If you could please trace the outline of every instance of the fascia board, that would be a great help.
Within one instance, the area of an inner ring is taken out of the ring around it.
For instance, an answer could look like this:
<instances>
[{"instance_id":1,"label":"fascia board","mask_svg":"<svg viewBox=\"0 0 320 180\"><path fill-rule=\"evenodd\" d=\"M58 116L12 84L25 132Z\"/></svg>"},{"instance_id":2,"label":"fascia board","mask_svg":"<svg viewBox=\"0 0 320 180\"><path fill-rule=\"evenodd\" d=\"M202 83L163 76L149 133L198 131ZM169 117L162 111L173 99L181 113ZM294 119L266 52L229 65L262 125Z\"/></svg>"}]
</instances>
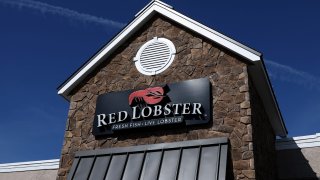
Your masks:
<instances>
[{"instance_id":1,"label":"fascia board","mask_svg":"<svg viewBox=\"0 0 320 180\"><path fill-rule=\"evenodd\" d=\"M115 49L142 25L145 21L149 20L151 15L156 12L157 12L196 32L227 48L237 53L247 59L253 61L257 61L261 60L261 54L221 34L191 19L156 1L154 1L153 4L148 7L141 13L128 25L109 43L87 64L77 73L64 85L58 90L58 94L62 95L64 98L68 99L68 93L82 80L97 66L103 61L104 57L110 55L113 51Z\"/></svg>"},{"instance_id":2,"label":"fascia board","mask_svg":"<svg viewBox=\"0 0 320 180\"><path fill-rule=\"evenodd\" d=\"M26 171L43 170L58 169L59 167L59 159L55 159L51 160L35 161L22 162L16 163L10 163L0 164L0 173L9 172L17 172Z\"/></svg>"},{"instance_id":3,"label":"fascia board","mask_svg":"<svg viewBox=\"0 0 320 180\"><path fill-rule=\"evenodd\" d=\"M271 85L271 83L269 77L267 73L266 68L263 61L256 62L259 63L261 69L262 69L261 71L265 80L265 82L267 85L267 89L266 93L270 94L270 98L272 102L272 106L274 110L274 116L276 116L277 121L274 123L277 124L277 128L275 129L276 133L276 135L282 137L282 138L287 137L288 132L286 127L280 110L279 105L276 99L275 94Z\"/></svg>"},{"instance_id":4,"label":"fascia board","mask_svg":"<svg viewBox=\"0 0 320 180\"><path fill-rule=\"evenodd\" d=\"M110 55L113 51L115 49L124 41L128 38L127 37L134 33L135 31L143 21L147 21L149 16L153 13L154 13L154 9L151 7L147 9L146 9L145 13L143 13L132 22L125 28L110 42L99 52L98 52L96 56L94 56L92 60L86 65L74 76L62 87L59 89L58 94L62 95L66 98L68 99L67 95L74 86L76 86L77 82L78 82L84 79L86 75L90 73L92 69L99 65L102 60L103 62L103 57Z\"/></svg>"},{"instance_id":5,"label":"fascia board","mask_svg":"<svg viewBox=\"0 0 320 180\"><path fill-rule=\"evenodd\" d=\"M261 60L261 53L259 53L233 40L213 30L208 27L185 16L178 12L171 9L165 7L161 7L161 5L156 4L155 9L157 12L161 14L190 29L217 43L249 60L253 61L257 61Z\"/></svg>"},{"instance_id":6,"label":"fascia board","mask_svg":"<svg viewBox=\"0 0 320 180\"><path fill-rule=\"evenodd\" d=\"M316 147L320 147L320 134L318 133L315 135L302 136L290 138L278 139L276 142L276 150L294 149L309 148Z\"/></svg>"},{"instance_id":7,"label":"fascia board","mask_svg":"<svg viewBox=\"0 0 320 180\"><path fill-rule=\"evenodd\" d=\"M248 67L248 71L249 73L255 88L261 99L266 113L268 117L270 123L276 136L285 137L287 136L287 130L283 121L283 119L280 111L274 94L267 74L264 66L263 61L256 61L253 65L249 65Z\"/></svg>"}]
</instances>

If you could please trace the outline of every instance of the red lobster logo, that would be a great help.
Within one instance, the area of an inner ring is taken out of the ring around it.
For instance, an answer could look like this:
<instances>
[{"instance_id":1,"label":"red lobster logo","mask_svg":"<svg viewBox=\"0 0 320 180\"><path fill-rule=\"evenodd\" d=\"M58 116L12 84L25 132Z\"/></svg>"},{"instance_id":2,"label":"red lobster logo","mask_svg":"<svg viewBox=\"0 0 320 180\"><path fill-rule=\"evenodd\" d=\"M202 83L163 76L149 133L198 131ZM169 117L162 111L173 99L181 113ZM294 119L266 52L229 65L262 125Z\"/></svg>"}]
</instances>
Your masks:
<instances>
[{"instance_id":1,"label":"red lobster logo","mask_svg":"<svg viewBox=\"0 0 320 180\"><path fill-rule=\"evenodd\" d=\"M134 92L129 95L129 105L133 105L131 104L135 101L134 100L137 102L144 102L151 105L156 104L162 101L163 97L165 97L164 94L164 89L161 87L154 87L152 88L148 88L144 90L139 90Z\"/></svg>"}]
</instances>

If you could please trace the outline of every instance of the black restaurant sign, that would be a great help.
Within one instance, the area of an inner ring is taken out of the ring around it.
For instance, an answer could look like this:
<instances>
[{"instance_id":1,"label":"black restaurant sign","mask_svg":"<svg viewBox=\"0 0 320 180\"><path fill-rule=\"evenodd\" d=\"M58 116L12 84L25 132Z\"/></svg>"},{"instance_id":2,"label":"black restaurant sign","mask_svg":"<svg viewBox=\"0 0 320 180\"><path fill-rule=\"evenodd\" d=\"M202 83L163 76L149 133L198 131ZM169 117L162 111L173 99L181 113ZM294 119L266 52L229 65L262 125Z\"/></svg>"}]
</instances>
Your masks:
<instances>
[{"instance_id":1,"label":"black restaurant sign","mask_svg":"<svg viewBox=\"0 0 320 180\"><path fill-rule=\"evenodd\" d=\"M204 124L208 123L211 118L211 98L210 94L211 90L210 81L206 78L199 79L189 80L186 81L154 87L150 87L142 90L130 90L118 92L114 92L101 95L98 97L97 102L95 116L93 124L93 133L95 136L108 135L125 131L126 130L130 130L146 128L153 128L167 126L186 126Z\"/></svg>"}]
</instances>

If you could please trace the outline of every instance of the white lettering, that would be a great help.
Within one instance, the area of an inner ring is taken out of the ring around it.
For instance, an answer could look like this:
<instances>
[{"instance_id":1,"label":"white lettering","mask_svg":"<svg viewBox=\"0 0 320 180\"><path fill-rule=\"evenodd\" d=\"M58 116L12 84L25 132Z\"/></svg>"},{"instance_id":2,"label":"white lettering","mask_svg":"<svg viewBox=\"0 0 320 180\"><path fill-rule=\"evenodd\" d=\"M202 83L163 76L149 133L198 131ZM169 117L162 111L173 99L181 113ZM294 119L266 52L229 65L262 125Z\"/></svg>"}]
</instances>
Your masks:
<instances>
[{"instance_id":1,"label":"white lettering","mask_svg":"<svg viewBox=\"0 0 320 180\"><path fill-rule=\"evenodd\" d=\"M190 103L187 103L183 104L183 107L182 114L190 114Z\"/></svg>"},{"instance_id":2,"label":"white lettering","mask_svg":"<svg viewBox=\"0 0 320 180\"><path fill-rule=\"evenodd\" d=\"M106 117L106 115L104 114L99 114L98 116L97 114L98 122L98 126L96 127L101 127L102 125L106 125L108 124L104 121Z\"/></svg>"},{"instance_id":3,"label":"white lettering","mask_svg":"<svg viewBox=\"0 0 320 180\"><path fill-rule=\"evenodd\" d=\"M169 108L170 104L166 104L168 105L165 105L164 110L164 114L165 116L170 114L171 113L171 109Z\"/></svg>"},{"instance_id":4,"label":"white lettering","mask_svg":"<svg viewBox=\"0 0 320 180\"><path fill-rule=\"evenodd\" d=\"M203 114L202 109L203 108L201 103L180 103L178 104L166 104L165 106L159 105L150 106L146 106L141 109L137 106L132 107L132 116L131 120L134 120L142 118L151 117L155 118L162 115L166 116L175 115L189 115L187 114L199 115ZM105 114L101 114L97 115L97 127L105 126L110 124L114 124L126 121L126 120L130 119L129 115L127 111L120 111L116 113ZM160 119L159 123L171 123L177 119L168 119L163 122ZM112 125L114 126L111 126L115 129L120 129L124 127ZM136 124L131 124L130 127L132 126L136 126ZM105 119L108 117L108 120Z\"/></svg>"},{"instance_id":5,"label":"white lettering","mask_svg":"<svg viewBox=\"0 0 320 180\"><path fill-rule=\"evenodd\" d=\"M160 105L156 105L155 107L154 105L154 116L160 116L162 113L162 107Z\"/></svg>"},{"instance_id":6,"label":"white lettering","mask_svg":"<svg viewBox=\"0 0 320 180\"><path fill-rule=\"evenodd\" d=\"M107 124L111 124L116 123L115 114L116 113L113 113L109 114L109 123Z\"/></svg>"},{"instance_id":7,"label":"white lettering","mask_svg":"<svg viewBox=\"0 0 320 180\"><path fill-rule=\"evenodd\" d=\"M142 117L149 117L150 116L152 112L152 108L148 106L146 106L146 107L142 109L141 113ZM147 108L148 110L148 114L145 114L146 110Z\"/></svg>"},{"instance_id":8,"label":"white lettering","mask_svg":"<svg viewBox=\"0 0 320 180\"><path fill-rule=\"evenodd\" d=\"M138 117L137 115L137 108L139 107L135 106L133 108L133 115L132 119L134 120L135 119L139 119L140 117L140 113Z\"/></svg>"},{"instance_id":9,"label":"white lettering","mask_svg":"<svg viewBox=\"0 0 320 180\"><path fill-rule=\"evenodd\" d=\"M199 103L193 103L193 110L192 114L203 114L202 113L200 109L202 105ZM197 110L197 113L196 112Z\"/></svg>"},{"instance_id":10,"label":"white lettering","mask_svg":"<svg viewBox=\"0 0 320 180\"><path fill-rule=\"evenodd\" d=\"M128 117L128 113L125 111L120 111L118 114L118 122L122 122L123 121ZM123 113L123 118L122 116Z\"/></svg>"},{"instance_id":11,"label":"white lettering","mask_svg":"<svg viewBox=\"0 0 320 180\"><path fill-rule=\"evenodd\" d=\"M175 115L179 114L178 109L179 111L179 106L181 106L181 104L172 104L172 107L174 107L174 113Z\"/></svg>"}]
</instances>

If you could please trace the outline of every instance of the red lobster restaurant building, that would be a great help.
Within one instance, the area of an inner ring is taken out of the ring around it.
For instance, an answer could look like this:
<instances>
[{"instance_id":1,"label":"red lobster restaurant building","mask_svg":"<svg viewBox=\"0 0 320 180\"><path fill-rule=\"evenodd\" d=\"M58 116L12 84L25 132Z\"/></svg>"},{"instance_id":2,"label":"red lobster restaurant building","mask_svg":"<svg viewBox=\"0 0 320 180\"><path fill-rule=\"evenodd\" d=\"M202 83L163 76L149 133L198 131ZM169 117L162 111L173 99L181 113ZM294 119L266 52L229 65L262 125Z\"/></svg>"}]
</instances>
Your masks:
<instances>
[{"instance_id":1,"label":"red lobster restaurant building","mask_svg":"<svg viewBox=\"0 0 320 180\"><path fill-rule=\"evenodd\" d=\"M56 179L123 180L213 180L236 179L317 179L312 165L304 157L300 146L296 143L298 139L286 138L287 132L260 53L204 25L181 14L168 5L158 0L154 0L141 10L125 28L58 88L58 94L70 102L62 151ZM310 141L309 147L314 147L314 141ZM314 165L319 169L319 162ZM276 138L279 144L276 149Z\"/></svg>"}]
</instances>

